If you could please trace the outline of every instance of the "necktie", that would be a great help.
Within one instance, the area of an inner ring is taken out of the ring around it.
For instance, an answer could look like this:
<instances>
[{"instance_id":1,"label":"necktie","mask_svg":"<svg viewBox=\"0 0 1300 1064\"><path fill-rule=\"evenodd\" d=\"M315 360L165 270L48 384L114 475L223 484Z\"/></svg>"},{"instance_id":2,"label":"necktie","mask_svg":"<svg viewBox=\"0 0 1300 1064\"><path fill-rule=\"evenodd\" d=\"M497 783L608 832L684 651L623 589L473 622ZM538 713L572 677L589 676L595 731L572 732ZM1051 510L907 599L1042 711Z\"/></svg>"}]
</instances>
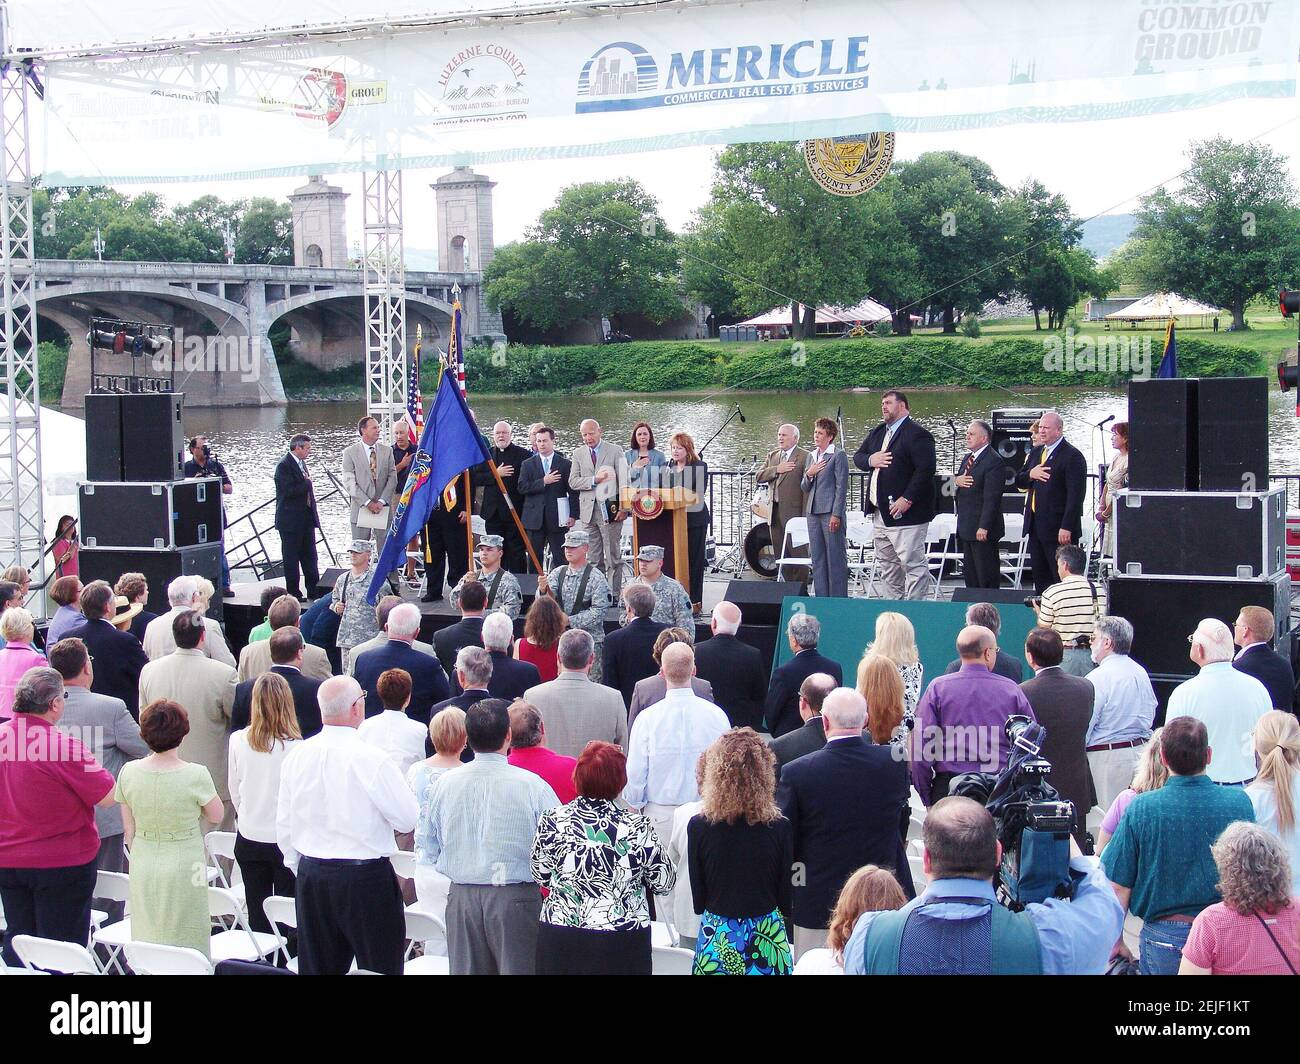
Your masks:
<instances>
[{"instance_id":1,"label":"necktie","mask_svg":"<svg viewBox=\"0 0 1300 1064\"><path fill-rule=\"evenodd\" d=\"M300 469L307 483L308 489L308 493L307 504L309 509L314 508L314 489L304 461L299 460Z\"/></svg>"},{"instance_id":2,"label":"necktie","mask_svg":"<svg viewBox=\"0 0 1300 1064\"><path fill-rule=\"evenodd\" d=\"M377 480L377 455L374 447L369 448L369 465L372 482Z\"/></svg>"},{"instance_id":3,"label":"necktie","mask_svg":"<svg viewBox=\"0 0 1300 1064\"><path fill-rule=\"evenodd\" d=\"M1030 505L1031 513L1036 512L1036 504L1037 482L1034 482L1030 498ZM1045 446L1041 451L1040 459L1036 466L1040 467L1046 464L1048 455L1048 450Z\"/></svg>"},{"instance_id":4,"label":"necktie","mask_svg":"<svg viewBox=\"0 0 1300 1064\"><path fill-rule=\"evenodd\" d=\"M974 462L974 456L973 452L969 452L965 458L961 470L960 475L966 475L970 470Z\"/></svg>"},{"instance_id":5,"label":"necktie","mask_svg":"<svg viewBox=\"0 0 1300 1064\"><path fill-rule=\"evenodd\" d=\"M591 447L590 452L593 466L593 470L597 465L598 460L597 457L597 451L595 447Z\"/></svg>"}]
</instances>

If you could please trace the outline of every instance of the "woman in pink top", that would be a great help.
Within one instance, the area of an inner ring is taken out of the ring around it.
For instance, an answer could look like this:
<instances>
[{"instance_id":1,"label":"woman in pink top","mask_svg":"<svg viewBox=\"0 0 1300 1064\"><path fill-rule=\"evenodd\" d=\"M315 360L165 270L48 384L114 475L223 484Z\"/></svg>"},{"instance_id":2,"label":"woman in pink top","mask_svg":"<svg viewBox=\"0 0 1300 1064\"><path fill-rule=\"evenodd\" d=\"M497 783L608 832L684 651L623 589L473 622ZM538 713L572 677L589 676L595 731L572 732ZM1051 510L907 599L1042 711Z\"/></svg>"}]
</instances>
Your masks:
<instances>
[{"instance_id":1,"label":"woman in pink top","mask_svg":"<svg viewBox=\"0 0 1300 1064\"><path fill-rule=\"evenodd\" d=\"M1125 810L1138 794L1159 789L1164 785L1168 778L1169 773L1160 756L1160 738L1162 729L1157 728L1143 749L1131 785L1119 794L1106 812L1099 828L1096 851L1099 856L1116 830Z\"/></svg>"},{"instance_id":2,"label":"woman in pink top","mask_svg":"<svg viewBox=\"0 0 1300 1064\"><path fill-rule=\"evenodd\" d=\"M64 515L58 522L55 539L51 549L55 566L55 577L70 576L79 576L79 547L76 522L70 515Z\"/></svg>"},{"instance_id":3,"label":"woman in pink top","mask_svg":"<svg viewBox=\"0 0 1300 1064\"><path fill-rule=\"evenodd\" d=\"M44 656L30 647L34 636L34 624L30 613L22 607L7 609L0 618L0 637L5 641L0 650L0 720L12 717L15 691L24 674L32 668L49 664Z\"/></svg>"},{"instance_id":4,"label":"woman in pink top","mask_svg":"<svg viewBox=\"0 0 1300 1064\"><path fill-rule=\"evenodd\" d=\"M1185 945L1179 975L1300 975L1300 899L1291 895L1292 884L1288 853L1278 838L1256 824L1241 821L1227 827L1211 849L1219 874L1223 902L1209 906L1196 917Z\"/></svg>"}]
</instances>

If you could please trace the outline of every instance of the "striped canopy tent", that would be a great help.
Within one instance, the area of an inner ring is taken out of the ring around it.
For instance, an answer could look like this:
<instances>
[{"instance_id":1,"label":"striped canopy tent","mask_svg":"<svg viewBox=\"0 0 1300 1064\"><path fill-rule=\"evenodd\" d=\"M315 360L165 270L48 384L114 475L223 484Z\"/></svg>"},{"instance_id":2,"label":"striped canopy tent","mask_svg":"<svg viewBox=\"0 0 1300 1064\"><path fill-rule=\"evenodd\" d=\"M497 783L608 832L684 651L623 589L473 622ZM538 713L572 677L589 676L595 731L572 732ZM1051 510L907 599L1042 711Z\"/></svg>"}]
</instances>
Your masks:
<instances>
[{"instance_id":1,"label":"striped canopy tent","mask_svg":"<svg viewBox=\"0 0 1300 1064\"><path fill-rule=\"evenodd\" d=\"M891 310L869 297L849 308L829 306L816 308L815 322L817 334L838 334L856 325L870 326L881 321L890 321L892 317ZM786 303L738 324L742 326L755 326L761 335L781 335L781 329L787 334L791 323L791 307ZM801 319L806 308L800 303L799 312Z\"/></svg>"},{"instance_id":2,"label":"striped canopy tent","mask_svg":"<svg viewBox=\"0 0 1300 1064\"><path fill-rule=\"evenodd\" d=\"M1106 315L1103 320L1135 322L1155 320L1163 322L1170 319L1201 318L1203 326L1209 323L1207 319L1226 314L1222 309L1169 292L1154 292L1125 307Z\"/></svg>"}]
</instances>

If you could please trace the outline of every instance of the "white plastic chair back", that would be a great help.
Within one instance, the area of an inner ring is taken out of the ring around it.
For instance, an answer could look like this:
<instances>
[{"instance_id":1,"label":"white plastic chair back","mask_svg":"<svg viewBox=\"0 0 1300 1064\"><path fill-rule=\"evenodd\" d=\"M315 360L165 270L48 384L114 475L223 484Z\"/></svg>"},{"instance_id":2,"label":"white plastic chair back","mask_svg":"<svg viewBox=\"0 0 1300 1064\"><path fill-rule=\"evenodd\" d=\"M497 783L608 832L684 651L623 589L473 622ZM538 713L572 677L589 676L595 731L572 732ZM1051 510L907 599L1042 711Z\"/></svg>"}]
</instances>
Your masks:
<instances>
[{"instance_id":1,"label":"white plastic chair back","mask_svg":"<svg viewBox=\"0 0 1300 1064\"><path fill-rule=\"evenodd\" d=\"M413 953L417 942L425 943L424 952L428 954L446 954L446 924L434 914L415 907L404 909L405 921L405 936L408 941L406 956L408 960Z\"/></svg>"},{"instance_id":2,"label":"white plastic chair back","mask_svg":"<svg viewBox=\"0 0 1300 1064\"><path fill-rule=\"evenodd\" d=\"M202 953L194 949L160 944L135 941L126 944L124 949L128 964L139 975L214 975L213 965Z\"/></svg>"},{"instance_id":3,"label":"white plastic chair back","mask_svg":"<svg viewBox=\"0 0 1300 1064\"><path fill-rule=\"evenodd\" d=\"M101 971L92 954L83 946L76 943L25 935L16 935L12 943L14 950L28 969L41 969L71 975L100 975Z\"/></svg>"},{"instance_id":4,"label":"white plastic chair back","mask_svg":"<svg viewBox=\"0 0 1300 1064\"><path fill-rule=\"evenodd\" d=\"M666 946L652 946L652 975L691 975L694 957L693 951L682 948Z\"/></svg>"}]
</instances>

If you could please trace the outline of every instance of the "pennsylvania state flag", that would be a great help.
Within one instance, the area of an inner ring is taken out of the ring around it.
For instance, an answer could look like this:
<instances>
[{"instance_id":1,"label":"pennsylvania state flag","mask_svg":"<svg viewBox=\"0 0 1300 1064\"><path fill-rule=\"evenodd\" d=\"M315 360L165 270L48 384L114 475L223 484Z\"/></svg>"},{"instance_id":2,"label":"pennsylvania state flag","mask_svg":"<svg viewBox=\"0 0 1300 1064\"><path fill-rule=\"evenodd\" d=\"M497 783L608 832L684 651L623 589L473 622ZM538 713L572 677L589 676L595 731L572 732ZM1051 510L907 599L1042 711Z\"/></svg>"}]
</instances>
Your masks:
<instances>
[{"instance_id":1,"label":"pennsylvania state flag","mask_svg":"<svg viewBox=\"0 0 1300 1064\"><path fill-rule=\"evenodd\" d=\"M1156 377L1158 379L1172 379L1178 377L1175 329L1175 320L1171 318L1167 326L1162 358Z\"/></svg>"},{"instance_id":2,"label":"pennsylvania state flag","mask_svg":"<svg viewBox=\"0 0 1300 1064\"><path fill-rule=\"evenodd\" d=\"M402 493L398 499L389 533L368 593L368 601L375 604L389 574L404 564L406 545L425 525L443 486L467 469L490 459L483 438L473 420L453 374L445 372L441 374L435 400L426 416L424 432Z\"/></svg>"}]
</instances>

